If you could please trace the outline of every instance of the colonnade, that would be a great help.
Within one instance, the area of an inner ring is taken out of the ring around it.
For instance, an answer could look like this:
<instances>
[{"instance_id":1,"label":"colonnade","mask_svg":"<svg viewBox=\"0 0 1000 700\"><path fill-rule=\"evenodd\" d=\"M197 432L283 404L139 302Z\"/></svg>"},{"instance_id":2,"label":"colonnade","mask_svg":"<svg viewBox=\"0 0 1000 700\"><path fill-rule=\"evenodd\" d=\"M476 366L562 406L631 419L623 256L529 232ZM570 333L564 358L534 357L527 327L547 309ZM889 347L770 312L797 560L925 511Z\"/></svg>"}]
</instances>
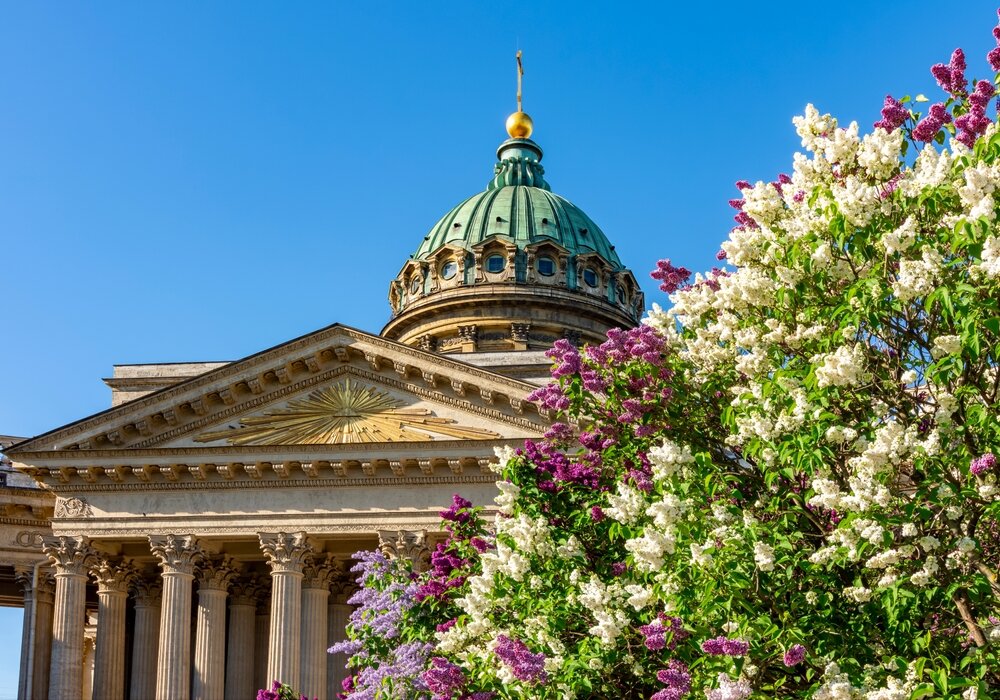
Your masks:
<instances>
[{"instance_id":1,"label":"colonnade","mask_svg":"<svg viewBox=\"0 0 1000 700\"><path fill-rule=\"evenodd\" d=\"M245 700L276 678L311 698L332 700L341 687L344 660L325 653L330 644L342 639L351 609L346 603L347 563L323 552L304 532L259 533L267 574L249 572L241 564L190 535L150 535L150 551L158 565L158 577L144 576L130 559L109 554L85 537L46 537L43 548L55 572L17 572L25 588L25 622L19 700ZM88 576L97 583L97 627L92 672L84 652ZM127 630L126 615L130 598L132 616Z\"/></svg>"}]
</instances>

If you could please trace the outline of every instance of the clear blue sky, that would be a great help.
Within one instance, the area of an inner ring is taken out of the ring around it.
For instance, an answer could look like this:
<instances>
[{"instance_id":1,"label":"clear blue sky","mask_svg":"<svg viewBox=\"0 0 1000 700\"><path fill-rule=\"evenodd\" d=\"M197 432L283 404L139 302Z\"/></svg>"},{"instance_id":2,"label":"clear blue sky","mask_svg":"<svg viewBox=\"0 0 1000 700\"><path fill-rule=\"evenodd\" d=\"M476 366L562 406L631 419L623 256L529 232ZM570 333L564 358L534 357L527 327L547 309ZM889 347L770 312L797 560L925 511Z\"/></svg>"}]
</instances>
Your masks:
<instances>
[{"instance_id":1,"label":"clear blue sky","mask_svg":"<svg viewBox=\"0 0 1000 700\"><path fill-rule=\"evenodd\" d=\"M963 45L973 74L984 75L995 5L912 1L902 11L896 3L694 3L678 9L671 3L198 3L0 4L0 238L3 268L0 433L31 436L108 407L111 392L100 382L114 363L236 359L336 321L378 333L388 316L387 284L437 219L462 198L485 187L514 97L514 51L525 51L525 108L533 117L552 188L589 212L645 285L649 301L664 300L647 274L660 256L693 269L708 269L729 228L735 179L769 179L788 168L798 144L790 120L810 101L843 120L872 124L886 92L937 95L927 68ZM0 657L0 700L15 694L16 652ZM0 611L3 650L17 650L17 617Z\"/></svg>"}]
</instances>

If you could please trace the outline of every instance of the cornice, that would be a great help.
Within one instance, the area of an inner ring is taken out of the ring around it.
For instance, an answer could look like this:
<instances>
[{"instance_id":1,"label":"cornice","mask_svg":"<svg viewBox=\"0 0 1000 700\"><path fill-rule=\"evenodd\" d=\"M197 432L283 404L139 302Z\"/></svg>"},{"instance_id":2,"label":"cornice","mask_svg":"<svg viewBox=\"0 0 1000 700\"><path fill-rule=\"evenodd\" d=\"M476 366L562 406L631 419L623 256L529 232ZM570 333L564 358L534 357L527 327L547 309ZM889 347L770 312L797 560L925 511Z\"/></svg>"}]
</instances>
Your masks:
<instances>
[{"instance_id":1,"label":"cornice","mask_svg":"<svg viewBox=\"0 0 1000 700\"><path fill-rule=\"evenodd\" d=\"M410 373L422 377L436 391L424 393L425 397L484 414L478 403L462 401L436 390L437 379L452 379L442 383L445 390L462 397L467 387L479 388L486 404L495 401L499 395L506 396L517 412L530 406L523 398L535 389L534 385L337 324L218 368L23 442L8 450L10 456L19 459L22 454L77 441L86 436L84 449L89 450L106 444L144 446L161 442L193 429L231 417L240 410L236 405L253 408L323 381L337 371L343 372L348 363L363 356L377 372L367 374L382 383L390 380L382 370L396 371L404 380ZM537 423L487 410L489 417L532 430L539 428ZM407 383L395 385L410 391L417 385ZM402 358L412 358L417 363L409 364Z\"/></svg>"}]
</instances>

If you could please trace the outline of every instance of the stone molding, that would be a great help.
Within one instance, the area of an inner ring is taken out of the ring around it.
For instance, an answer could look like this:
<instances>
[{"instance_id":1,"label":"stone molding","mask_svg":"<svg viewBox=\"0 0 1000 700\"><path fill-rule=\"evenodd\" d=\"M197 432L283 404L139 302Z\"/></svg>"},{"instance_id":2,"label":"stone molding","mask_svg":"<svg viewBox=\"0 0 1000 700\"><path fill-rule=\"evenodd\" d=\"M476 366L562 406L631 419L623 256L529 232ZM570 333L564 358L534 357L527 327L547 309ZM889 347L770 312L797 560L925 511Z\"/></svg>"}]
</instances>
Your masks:
<instances>
[{"instance_id":1,"label":"stone molding","mask_svg":"<svg viewBox=\"0 0 1000 700\"><path fill-rule=\"evenodd\" d=\"M238 563L229 555L220 555L206 558L199 567L198 580L200 590L215 590L228 591L230 586L238 577L240 570Z\"/></svg>"},{"instance_id":2,"label":"stone molding","mask_svg":"<svg viewBox=\"0 0 1000 700\"><path fill-rule=\"evenodd\" d=\"M290 533L280 532L272 533L258 532L261 548L273 573L284 572L302 573L303 568L315 549L315 545L307 536L305 531Z\"/></svg>"},{"instance_id":3,"label":"stone molding","mask_svg":"<svg viewBox=\"0 0 1000 700\"><path fill-rule=\"evenodd\" d=\"M56 575L72 575L86 578L90 568L97 560L98 554L90 544L90 539L82 536L60 536L45 536L43 543L43 550L52 562L56 570Z\"/></svg>"},{"instance_id":4,"label":"stone molding","mask_svg":"<svg viewBox=\"0 0 1000 700\"><path fill-rule=\"evenodd\" d=\"M176 535L171 533L163 535L149 535L151 553L158 559L164 574L178 574L193 575L196 567L204 558L205 552L196 537L192 535Z\"/></svg>"}]
</instances>

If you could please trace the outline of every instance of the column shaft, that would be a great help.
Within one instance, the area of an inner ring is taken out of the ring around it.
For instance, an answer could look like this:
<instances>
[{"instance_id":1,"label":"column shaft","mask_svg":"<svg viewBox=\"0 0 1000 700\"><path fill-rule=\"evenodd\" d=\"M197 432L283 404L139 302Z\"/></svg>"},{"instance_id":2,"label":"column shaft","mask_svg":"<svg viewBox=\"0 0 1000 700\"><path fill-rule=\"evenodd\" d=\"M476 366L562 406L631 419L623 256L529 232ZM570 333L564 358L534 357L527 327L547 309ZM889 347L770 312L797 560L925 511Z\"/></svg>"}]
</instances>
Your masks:
<instances>
[{"instance_id":1,"label":"column shaft","mask_svg":"<svg viewBox=\"0 0 1000 700\"><path fill-rule=\"evenodd\" d=\"M158 596L150 600L136 599L135 615L130 692L129 696L133 700L155 697L158 660L158 651L161 608Z\"/></svg>"},{"instance_id":2,"label":"column shaft","mask_svg":"<svg viewBox=\"0 0 1000 700\"><path fill-rule=\"evenodd\" d=\"M158 664L155 700L186 700L190 697L191 615L193 574L177 572L164 572L162 576L163 593L160 622L160 635L158 649Z\"/></svg>"},{"instance_id":3,"label":"column shaft","mask_svg":"<svg viewBox=\"0 0 1000 700\"><path fill-rule=\"evenodd\" d=\"M302 573L291 571L273 571L272 576L272 601L270 626L267 683L277 680L291 685L296 683L300 676L301 624L301 593Z\"/></svg>"},{"instance_id":4,"label":"column shaft","mask_svg":"<svg viewBox=\"0 0 1000 700\"><path fill-rule=\"evenodd\" d=\"M302 590L302 607L301 680L297 690L306 697L327 700L327 674L326 651L328 647L327 610L330 593L328 589L308 587Z\"/></svg>"},{"instance_id":5,"label":"column shaft","mask_svg":"<svg viewBox=\"0 0 1000 700\"><path fill-rule=\"evenodd\" d=\"M31 634L32 612L34 593L32 585L32 567L15 566L15 580L23 588L23 616L17 700L30 700L28 696L31 671L29 664L31 645Z\"/></svg>"},{"instance_id":6,"label":"column shaft","mask_svg":"<svg viewBox=\"0 0 1000 700\"><path fill-rule=\"evenodd\" d=\"M56 582L49 680L49 700L81 700L83 687L83 672L86 575L62 572L57 571L55 575Z\"/></svg>"},{"instance_id":7,"label":"column shaft","mask_svg":"<svg viewBox=\"0 0 1000 700\"><path fill-rule=\"evenodd\" d=\"M192 696L194 700L224 700L226 625L226 590L201 587L198 593L197 625Z\"/></svg>"},{"instance_id":8,"label":"column shaft","mask_svg":"<svg viewBox=\"0 0 1000 700\"><path fill-rule=\"evenodd\" d=\"M255 656L255 621L256 611L254 601L233 602L229 609L229 626L226 662L225 700L244 700L244 698L253 698L258 688L254 688L255 674L254 660Z\"/></svg>"},{"instance_id":9,"label":"column shaft","mask_svg":"<svg viewBox=\"0 0 1000 700\"><path fill-rule=\"evenodd\" d=\"M127 590L99 590L98 595L99 603L93 685L95 698L102 700L124 700L125 630L125 612L127 597Z\"/></svg>"},{"instance_id":10,"label":"column shaft","mask_svg":"<svg viewBox=\"0 0 1000 700\"><path fill-rule=\"evenodd\" d=\"M346 640L346 627L352 610L352 606L341 603L334 603L329 605L328 618L328 635L329 645ZM342 683L348 675L346 668L347 659L344 654L328 654L328 697L333 698L342 691Z\"/></svg>"},{"instance_id":11,"label":"column shaft","mask_svg":"<svg viewBox=\"0 0 1000 700\"><path fill-rule=\"evenodd\" d=\"M32 667L31 700L46 700L49 696L49 681L52 645L54 602L54 587L49 578L43 586L41 578L35 592L34 606L36 619L35 628L35 638Z\"/></svg>"},{"instance_id":12,"label":"column shaft","mask_svg":"<svg viewBox=\"0 0 1000 700\"><path fill-rule=\"evenodd\" d=\"M270 687L267 677L270 633L270 601L264 608L258 611L255 617L254 648L254 683L255 689L265 689Z\"/></svg>"}]
</instances>

